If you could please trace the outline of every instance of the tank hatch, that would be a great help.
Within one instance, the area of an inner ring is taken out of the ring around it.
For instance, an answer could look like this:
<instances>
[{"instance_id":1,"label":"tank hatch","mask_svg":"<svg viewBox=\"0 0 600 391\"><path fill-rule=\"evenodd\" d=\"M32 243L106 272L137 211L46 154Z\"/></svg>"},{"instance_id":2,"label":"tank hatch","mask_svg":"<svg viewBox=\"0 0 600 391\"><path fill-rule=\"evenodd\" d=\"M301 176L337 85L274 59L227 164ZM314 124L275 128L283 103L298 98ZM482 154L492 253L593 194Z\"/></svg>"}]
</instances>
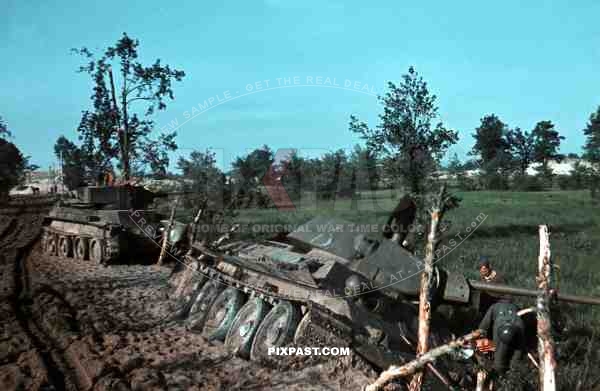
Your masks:
<instances>
[{"instance_id":1,"label":"tank hatch","mask_svg":"<svg viewBox=\"0 0 600 391\"><path fill-rule=\"evenodd\" d=\"M293 243L298 247L308 251L313 248L318 248L348 260L354 259L355 253L355 237L360 234L360 226L342 219L323 217L317 217L300 226L294 231L287 235L287 239Z\"/></svg>"},{"instance_id":2,"label":"tank hatch","mask_svg":"<svg viewBox=\"0 0 600 391\"><path fill-rule=\"evenodd\" d=\"M394 290L406 295L418 295L420 284L420 280L419 276L423 268L423 261L395 243L388 240L383 240L375 252L365 258L356 261L352 264L351 268L364 276L375 284L373 285L381 288L389 285L389 289Z\"/></svg>"}]
</instances>

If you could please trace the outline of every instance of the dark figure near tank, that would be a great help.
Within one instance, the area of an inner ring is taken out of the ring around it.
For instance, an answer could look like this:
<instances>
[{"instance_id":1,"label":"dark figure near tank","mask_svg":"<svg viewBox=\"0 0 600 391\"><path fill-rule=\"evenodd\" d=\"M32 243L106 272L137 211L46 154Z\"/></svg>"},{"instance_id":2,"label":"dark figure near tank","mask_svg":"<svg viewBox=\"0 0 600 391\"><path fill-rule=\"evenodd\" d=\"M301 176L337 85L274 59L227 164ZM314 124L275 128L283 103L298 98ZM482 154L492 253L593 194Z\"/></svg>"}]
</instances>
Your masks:
<instances>
[{"instance_id":1,"label":"dark figure near tank","mask_svg":"<svg viewBox=\"0 0 600 391\"><path fill-rule=\"evenodd\" d=\"M386 223L383 228L383 236L404 247L412 251L414 248L414 237L416 233L412 225L415 219L416 213L416 203L407 195L400 199L397 205L391 213Z\"/></svg>"},{"instance_id":2,"label":"dark figure near tank","mask_svg":"<svg viewBox=\"0 0 600 391\"><path fill-rule=\"evenodd\" d=\"M480 276L482 281L488 283L492 283L503 284L504 280L500 274L494 269L492 267L488 257L486 256L480 256L479 261L479 268Z\"/></svg>"},{"instance_id":3,"label":"dark figure near tank","mask_svg":"<svg viewBox=\"0 0 600 391\"><path fill-rule=\"evenodd\" d=\"M479 329L483 330L484 335L489 336L491 331L493 341L496 346L496 350L494 356L494 369L496 373L503 374L510 368L511 364L514 365L521 359L525 353L525 327L523 322L518 313L518 307L514 304L505 299L503 299L490 307L480 324Z\"/></svg>"}]
</instances>

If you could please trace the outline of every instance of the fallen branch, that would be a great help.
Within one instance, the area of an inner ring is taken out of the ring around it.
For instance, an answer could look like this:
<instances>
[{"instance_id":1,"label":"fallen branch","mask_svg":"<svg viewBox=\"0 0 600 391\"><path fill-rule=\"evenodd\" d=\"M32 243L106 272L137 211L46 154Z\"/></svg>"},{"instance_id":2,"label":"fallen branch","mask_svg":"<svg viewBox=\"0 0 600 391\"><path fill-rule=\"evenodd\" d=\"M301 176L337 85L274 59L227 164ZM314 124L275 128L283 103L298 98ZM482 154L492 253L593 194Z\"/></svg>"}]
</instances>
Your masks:
<instances>
[{"instance_id":1,"label":"fallen branch","mask_svg":"<svg viewBox=\"0 0 600 391\"><path fill-rule=\"evenodd\" d=\"M365 387L365 391L376 391L382 389L384 385L394 380L404 377L412 375L423 368L427 364L432 362L441 356L450 353L456 349L460 348L468 342L478 339L482 335L482 330L476 330L460 338L454 340L444 345L437 347L418 357L414 360L400 367L396 366L392 366L387 370L381 373L378 379L372 384Z\"/></svg>"},{"instance_id":2,"label":"fallen branch","mask_svg":"<svg viewBox=\"0 0 600 391\"><path fill-rule=\"evenodd\" d=\"M538 275L536 279L538 284L539 292L537 299L537 325L540 383L542 391L553 391L556 389L555 376L556 365L554 349L554 343L551 331L551 319L549 306L552 299L553 292L551 288L552 280L552 267L548 227L545 225L539 225L539 231L540 243L538 265Z\"/></svg>"}]
</instances>

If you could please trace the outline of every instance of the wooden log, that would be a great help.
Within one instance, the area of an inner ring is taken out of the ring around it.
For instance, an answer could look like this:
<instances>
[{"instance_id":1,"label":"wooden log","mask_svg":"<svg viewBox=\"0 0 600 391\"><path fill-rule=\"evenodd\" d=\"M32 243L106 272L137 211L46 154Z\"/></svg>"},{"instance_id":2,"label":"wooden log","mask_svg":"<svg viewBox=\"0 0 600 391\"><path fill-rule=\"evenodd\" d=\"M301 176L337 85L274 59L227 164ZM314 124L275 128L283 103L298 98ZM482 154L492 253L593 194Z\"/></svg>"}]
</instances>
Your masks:
<instances>
[{"instance_id":1,"label":"wooden log","mask_svg":"<svg viewBox=\"0 0 600 391\"><path fill-rule=\"evenodd\" d=\"M540 245L538 263L538 273L537 280L539 292L537 299L537 325L540 383L541 390L546 391L554 391L556 388L555 376L556 366L553 338L551 332L551 319L550 306L553 294L552 285L552 265L548 227L545 225L539 225L539 231Z\"/></svg>"},{"instance_id":2,"label":"wooden log","mask_svg":"<svg viewBox=\"0 0 600 391\"><path fill-rule=\"evenodd\" d=\"M172 207L168 226L164 233L163 237L163 241L160 254L157 262L156 266L161 266L164 258L166 254L169 234L173 226L175 212L179 202L179 196L175 201Z\"/></svg>"},{"instance_id":3,"label":"wooden log","mask_svg":"<svg viewBox=\"0 0 600 391\"><path fill-rule=\"evenodd\" d=\"M431 306L430 299L432 295L432 288L430 285L433 275L433 266L435 255L435 250L439 241L439 224L444 214L445 196L446 187L443 185L438 196L434 201L431 210L431 223L425 252L424 269L421 275L421 283L419 301L419 315L418 336L417 355L421 355L428 351L429 347L429 340L431 313ZM424 373L423 371L418 371L413 378L409 387L409 391L419 391L422 385Z\"/></svg>"},{"instance_id":4,"label":"wooden log","mask_svg":"<svg viewBox=\"0 0 600 391\"><path fill-rule=\"evenodd\" d=\"M400 367L396 366L392 366L387 370L381 373L378 379L373 383L365 387L365 391L376 391L381 389L388 383L394 380L411 375L422 369L426 365L441 356L449 353L463 346L468 342L478 339L482 335L482 330L476 330L460 338L454 340L444 345L437 347L418 357L414 360Z\"/></svg>"}]
</instances>

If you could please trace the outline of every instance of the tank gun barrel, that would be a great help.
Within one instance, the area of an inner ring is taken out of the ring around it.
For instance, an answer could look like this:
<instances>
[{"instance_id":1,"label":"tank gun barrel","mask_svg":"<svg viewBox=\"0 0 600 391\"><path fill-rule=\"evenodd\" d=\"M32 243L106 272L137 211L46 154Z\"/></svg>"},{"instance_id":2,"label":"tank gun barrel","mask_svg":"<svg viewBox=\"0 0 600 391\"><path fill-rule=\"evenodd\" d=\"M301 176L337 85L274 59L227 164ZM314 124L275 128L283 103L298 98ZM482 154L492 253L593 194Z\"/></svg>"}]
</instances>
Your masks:
<instances>
[{"instance_id":1,"label":"tank gun barrel","mask_svg":"<svg viewBox=\"0 0 600 391\"><path fill-rule=\"evenodd\" d=\"M530 289L498 284L491 284L474 280L469 280L469 285L474 289L490 293L507 294L516 296L537 297L539 291L534 289ZM600 297L595 297L574 295L561 293L559 292L556 296L556 300L567 302L583 304L600 305Z\"/></svg>"}]
</instances>

